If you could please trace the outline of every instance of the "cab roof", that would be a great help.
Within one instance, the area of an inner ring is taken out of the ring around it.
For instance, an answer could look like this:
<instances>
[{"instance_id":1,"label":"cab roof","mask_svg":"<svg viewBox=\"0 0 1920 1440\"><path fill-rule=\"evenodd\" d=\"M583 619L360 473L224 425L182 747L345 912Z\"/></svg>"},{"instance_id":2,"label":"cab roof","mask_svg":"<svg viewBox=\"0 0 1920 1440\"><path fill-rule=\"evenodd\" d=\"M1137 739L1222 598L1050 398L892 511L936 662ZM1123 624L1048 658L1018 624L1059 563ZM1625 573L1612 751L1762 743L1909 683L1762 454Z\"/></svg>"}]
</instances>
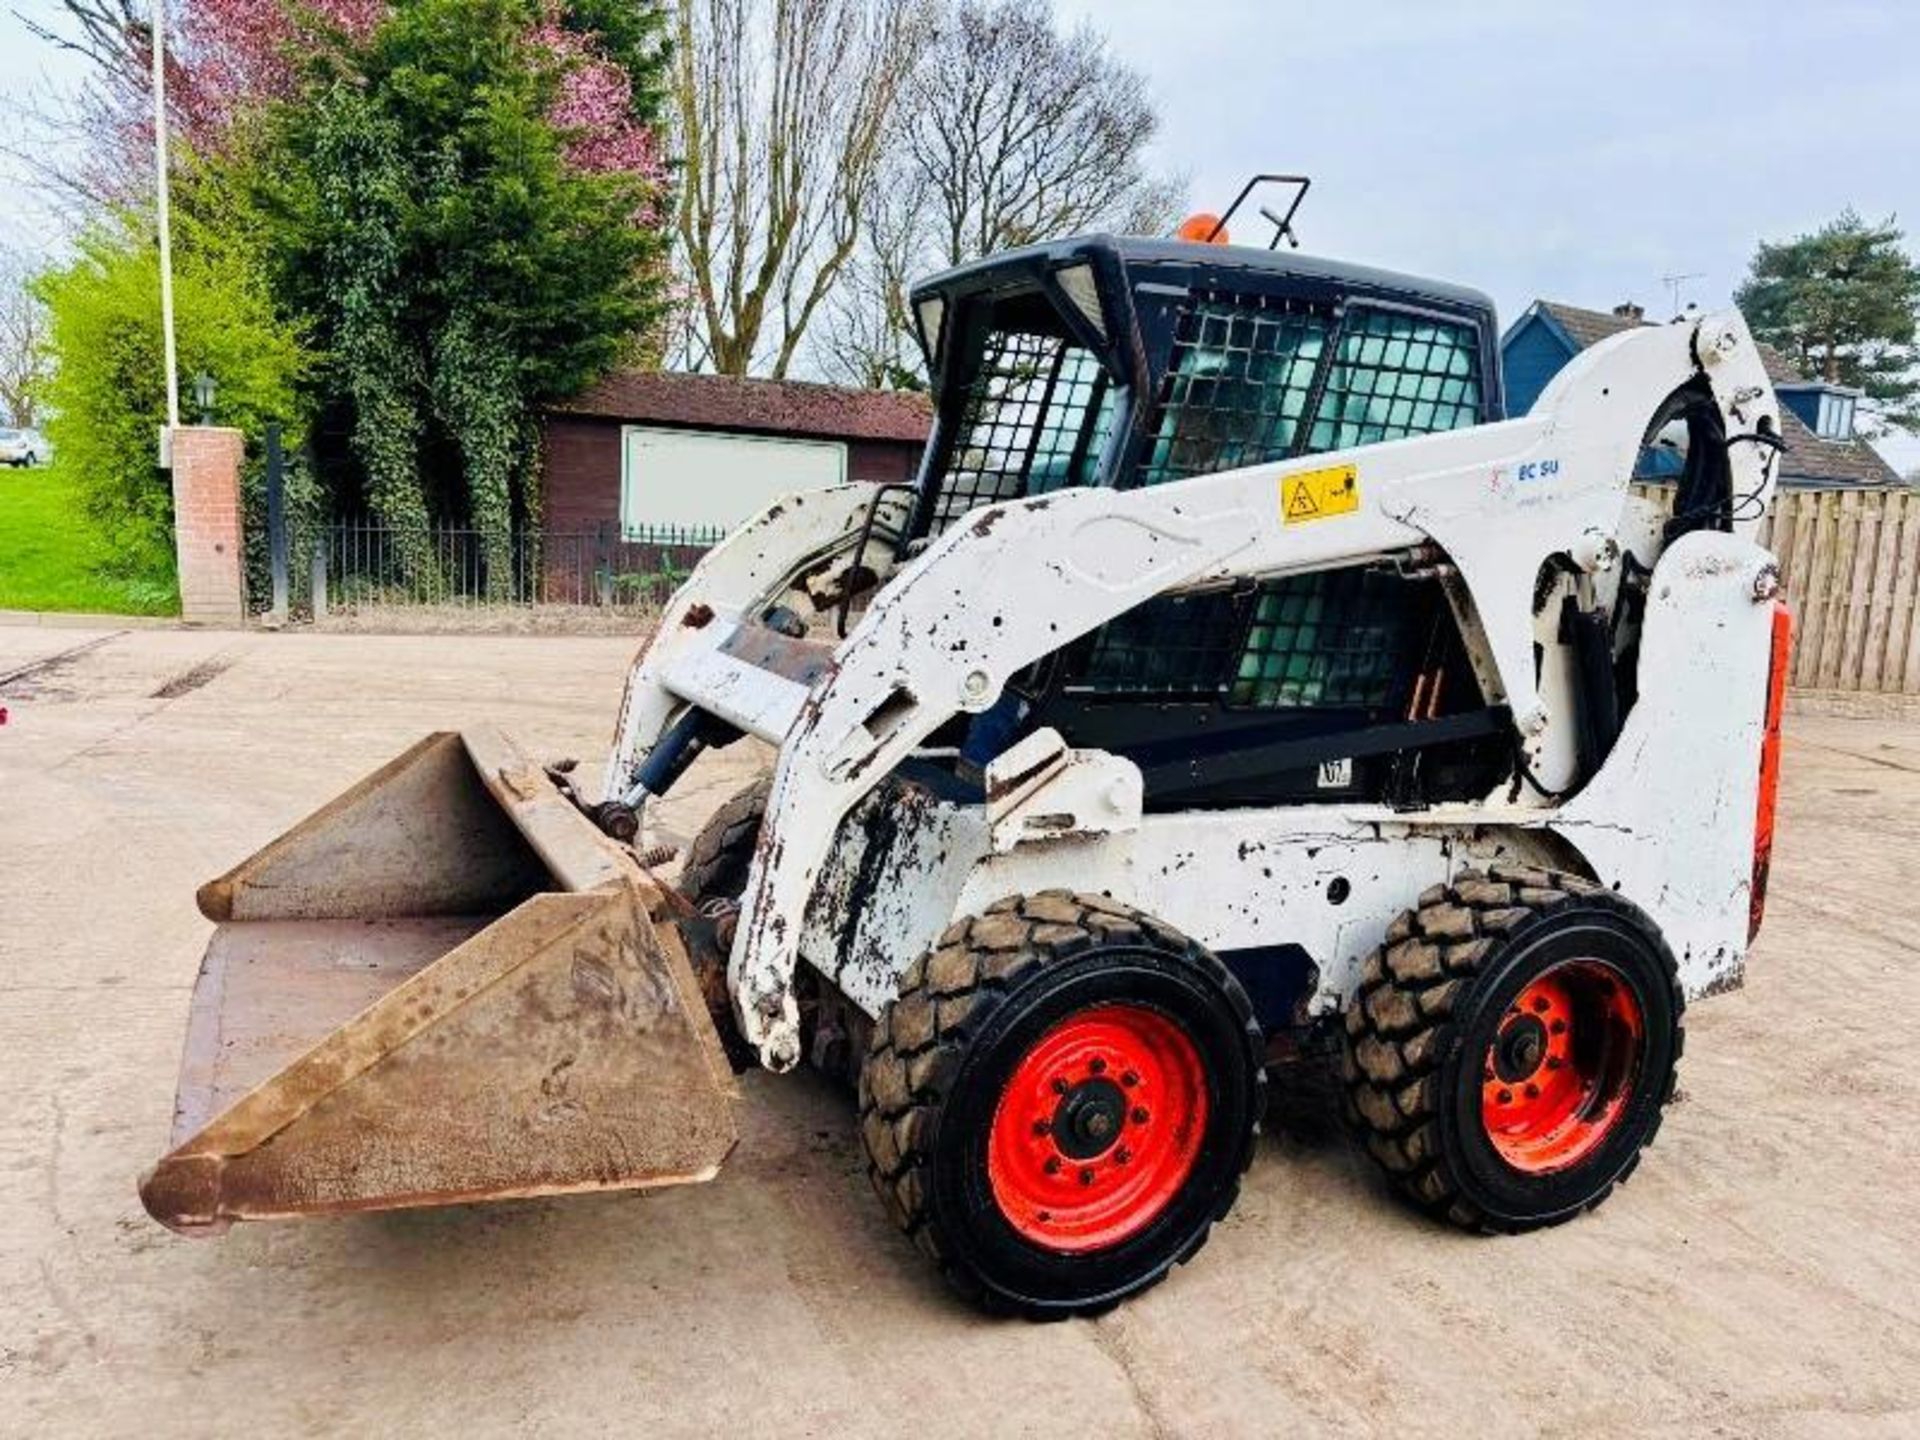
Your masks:
<instances>
[{"instance_id":1,"label":"cab roof","mask_svg":"<svg viewBox=\"0 0 1920 1440\"><path fill-rule=\"evenodd\" d=\"M1115 261L1136 281L1154 279L1153 271L1185 271L1180 284L1235 289L1237 280L1253 278L1301 282L1302 288L1396 300L1462 313L1494 315L1493 301L1484 293L1468 287L1349 262L1261 248L1095 233L1006 250L926 278L913 287L913 296L963 293L995 288L1015 276L1046 271L1084 259Z\"/></svg>"}]
</instances>

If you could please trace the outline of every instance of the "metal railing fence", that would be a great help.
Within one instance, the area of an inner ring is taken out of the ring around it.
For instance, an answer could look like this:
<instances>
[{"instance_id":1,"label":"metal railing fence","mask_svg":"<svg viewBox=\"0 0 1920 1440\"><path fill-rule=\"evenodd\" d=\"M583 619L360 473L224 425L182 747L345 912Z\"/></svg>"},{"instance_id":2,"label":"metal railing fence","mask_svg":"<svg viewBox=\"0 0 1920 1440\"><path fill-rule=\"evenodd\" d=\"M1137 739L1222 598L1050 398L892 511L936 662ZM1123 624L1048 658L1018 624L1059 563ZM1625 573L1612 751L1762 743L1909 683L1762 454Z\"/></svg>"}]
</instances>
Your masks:
<instances>
[{"instance_id":1,"label":"metal railing fence","mask_svg":"<svg viewBox=\"0 0 1920 1440\"><path fill-rule=\"evenodd\" d=\"M312 592L316 614L388 606L525 607L560 605L643 610L660 606L724 532L716 528L663 526L632 533L613 523L578 529L520 529L498 538L468 526L435 523L422 526L393 526L371 518L336 520L319 527L313 537Z\"/></svg>"}]
</instances>

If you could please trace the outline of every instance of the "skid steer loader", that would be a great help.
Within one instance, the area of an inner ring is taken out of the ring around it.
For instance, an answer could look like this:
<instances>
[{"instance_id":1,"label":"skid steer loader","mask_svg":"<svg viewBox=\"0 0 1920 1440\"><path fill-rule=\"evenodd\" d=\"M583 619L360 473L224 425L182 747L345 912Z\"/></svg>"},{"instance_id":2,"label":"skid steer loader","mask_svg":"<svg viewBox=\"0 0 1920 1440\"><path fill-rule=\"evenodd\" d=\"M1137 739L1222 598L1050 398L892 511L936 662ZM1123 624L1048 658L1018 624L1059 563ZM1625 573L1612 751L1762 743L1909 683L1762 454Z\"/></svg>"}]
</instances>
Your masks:
<instances>
[{"instance_id":1,"label":"skid steer loader","mask_svg":"<svg viewBox=\"0 0 1920 1440\"><path fill-rule=\"evenodd\" d=\"M491 735L435 735L200 893L216 929L195 996L172 1149L142 1184L148 1210L181 1231L248 1219L706 1179L735 1142L729 1057L782 1072L807 1061L853 1075L872 1181L895 1220L961 1291L988 1307L1040 1316L1095 1311L1152 1284L1195 1252L1237 1195L1276 1060L1331 1057L1357 1134L1396 1188L1424 1210L1479 1231L1557 1224L1600 1202L1639 1160L1672 1093L1686 1001L1738 984L1765 895L1789 627L1772 558L1754 542L1779 450L1776 401L1738 315L1697 315L1604 340L1569 363L1526 416L1504 419L1491 303L1471 290L1222 241L1218 223L1170 241L1090 236L1014 250L925 281L911 296L937 407L917 485L790 494L713 549L671 602L631 673L597 798ZM702 751L751 735L778 747L772 771L713 816L670 893L635 858L648 807ZM1685 453L1669 506L1632 486L1641 446L1661 436Z\"/></svg>"}]
</instances>

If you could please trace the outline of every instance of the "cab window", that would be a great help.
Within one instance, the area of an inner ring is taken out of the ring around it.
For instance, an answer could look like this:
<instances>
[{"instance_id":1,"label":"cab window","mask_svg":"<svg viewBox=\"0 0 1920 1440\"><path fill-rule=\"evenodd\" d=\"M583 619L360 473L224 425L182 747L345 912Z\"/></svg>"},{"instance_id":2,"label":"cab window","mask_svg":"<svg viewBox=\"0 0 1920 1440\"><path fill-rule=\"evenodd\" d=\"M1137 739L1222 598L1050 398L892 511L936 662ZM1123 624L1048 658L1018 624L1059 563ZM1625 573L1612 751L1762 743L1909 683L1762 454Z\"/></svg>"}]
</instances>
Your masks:
<instances>
[{"instance_id":1,"label":"cab window","mask_svg":"<svg viewBox=\"0 0 1920 1440\"><path fill-rule=\"evenodd\" d=\"M1313 452L1334 450L1476 425L1481 419L1483 387L1476 332L1471 326L1397 312L1361 309L1350 312L1344 322L1306 448Z\"/></svg>"},{"instance_id":2,"label":"cab window","mask_svg":"<svg viewBox=\"0 0 1920 1440\"><path fill-rule=\"evenodd\" d=\"M1293 454L1332 323L1331 306L1293 298L1201 297L1181 316L1152 439L1139 474L1139 484L1152 485L1259 464Z\"/></svg>"}]
</instances>

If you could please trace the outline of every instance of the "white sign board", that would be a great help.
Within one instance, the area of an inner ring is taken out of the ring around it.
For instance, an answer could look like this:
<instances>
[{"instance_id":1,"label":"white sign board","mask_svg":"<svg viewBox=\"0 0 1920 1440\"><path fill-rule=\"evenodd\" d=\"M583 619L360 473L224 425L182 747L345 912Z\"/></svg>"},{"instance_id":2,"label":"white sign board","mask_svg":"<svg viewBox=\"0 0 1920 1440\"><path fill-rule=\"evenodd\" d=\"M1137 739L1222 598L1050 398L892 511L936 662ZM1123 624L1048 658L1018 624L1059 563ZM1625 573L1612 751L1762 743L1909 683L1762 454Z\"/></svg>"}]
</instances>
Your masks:
<instances>
[{"instance_id":1,"label":"white sign board","mask_svg":"<svg viewBox=\"0 0 1920 1440\"><path fill-rule=\"evenodd\" d=\"M846 480L846 446L843 442L763 437L725 433L630 426L624 428L621 501L622 532L629 538L662 538L660 531L729 530L752 516L781 494L839 484Z\"/></svg>"}]
</instances>

